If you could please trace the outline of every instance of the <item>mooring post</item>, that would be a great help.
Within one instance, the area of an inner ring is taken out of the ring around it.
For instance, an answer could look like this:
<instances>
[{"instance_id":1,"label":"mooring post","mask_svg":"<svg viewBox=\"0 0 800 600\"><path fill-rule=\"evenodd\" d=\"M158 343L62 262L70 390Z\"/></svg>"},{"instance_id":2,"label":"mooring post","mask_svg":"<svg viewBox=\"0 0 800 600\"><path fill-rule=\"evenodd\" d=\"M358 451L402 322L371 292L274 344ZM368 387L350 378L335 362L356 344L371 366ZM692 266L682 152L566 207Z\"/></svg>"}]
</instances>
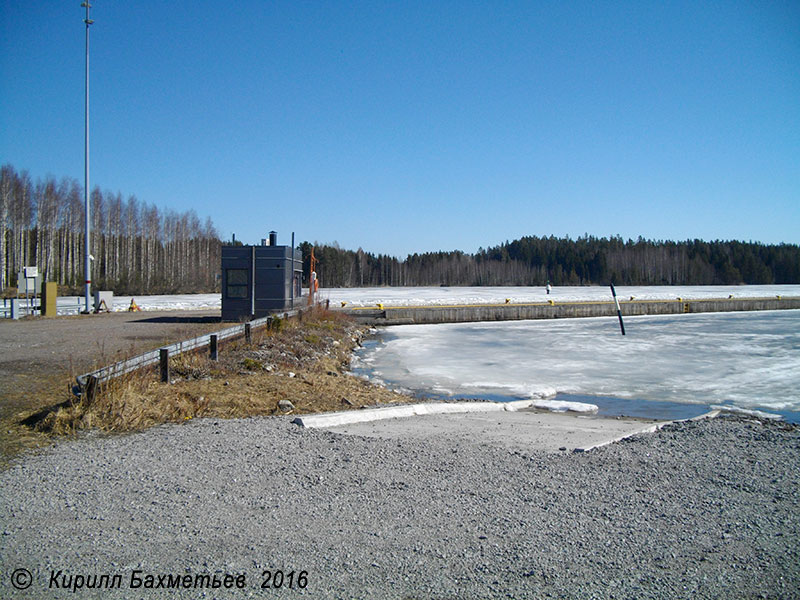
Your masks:
<instances>
[{"instance_id":1,"label":"mooring post","mask_svg":"<svg viewBox=\"0 0 800 600\"><path fill-rule=\"evenodd\" d=\"M210 359L215 361L218 360L218 338L217 334L210 334L210 341L209 345L210 349Z\"/></svg>"},{"instance_id":2,"label":"mooring post","mask_svg":"<svg viewBox=\"0 0 800 600\"><path fill-rule=\"evenodd\" d=\"M160 371L161 381L164 383L170 383L169 364L169 352L168 348L161 348L159 352L160 362Z\"/></svg>"},{"instance_id":3,"label":"mooring post","mask_svg":"<svg viewBox=\"0 0 800 600\"><path fill-rule=\"evenodd\" d=\"M610 286L611 290L614 300L618 317L621 330L621 333L624 337L625 331L619 303L613 283L611 283Z\"/></svg>"},{"instance_id":4,"label":"mooring post","mask_svg":"<svg viewBox=\"0 0 800 600\"><path fill-rule=\"evenodd\" d=\"M246 342L248 345L252 343L252 337L251 324L246 322L244 326L245 330L245 338Z\"/></svg>"}]
</instances>

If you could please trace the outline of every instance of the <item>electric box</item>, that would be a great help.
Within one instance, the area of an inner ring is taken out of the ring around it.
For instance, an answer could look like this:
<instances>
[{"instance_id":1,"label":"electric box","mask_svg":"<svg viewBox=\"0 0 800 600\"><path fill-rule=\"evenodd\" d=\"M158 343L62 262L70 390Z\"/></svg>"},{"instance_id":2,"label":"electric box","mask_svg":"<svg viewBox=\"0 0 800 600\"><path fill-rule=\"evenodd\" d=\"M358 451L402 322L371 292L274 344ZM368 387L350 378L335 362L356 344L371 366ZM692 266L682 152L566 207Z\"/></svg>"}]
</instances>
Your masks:
<instances>
[{"instance_id":1,"label":"electric box","mask_svg":"<svg viewBox=\"0 0 800 600\"><path fill-rule=\"evenodd\" d=\"M268 239L273 245L267 245L265 239L260 246L222 246L221 252L222 290L222 321L239 321L262 317L279 311L293 308L301 305L302 286L302 251L286 246L274 245L276 237L273 231Z\"/></svg>"}]
</instances>

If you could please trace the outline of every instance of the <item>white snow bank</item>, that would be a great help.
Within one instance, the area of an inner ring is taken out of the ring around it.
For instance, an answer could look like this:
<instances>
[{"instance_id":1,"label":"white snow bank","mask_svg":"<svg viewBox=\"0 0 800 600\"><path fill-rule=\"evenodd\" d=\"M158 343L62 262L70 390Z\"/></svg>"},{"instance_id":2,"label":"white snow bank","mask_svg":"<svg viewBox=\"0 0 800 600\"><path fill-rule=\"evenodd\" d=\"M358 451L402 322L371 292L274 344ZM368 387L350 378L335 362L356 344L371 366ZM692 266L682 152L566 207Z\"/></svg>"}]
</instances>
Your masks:
<instances>
[{"instance_id":1,"label":"white snow bank","mask_svg":"<svg viewBox=\"0 0 800 600\"><path fill-rule=\"evenodd\" d=\"M593 413L598 411L598 406L593 404L587 403L566 401L546 400L537 400L531 402L531 407L542 410L547 410L555 412L568 412Z\"/></svg>"}]
</instances>

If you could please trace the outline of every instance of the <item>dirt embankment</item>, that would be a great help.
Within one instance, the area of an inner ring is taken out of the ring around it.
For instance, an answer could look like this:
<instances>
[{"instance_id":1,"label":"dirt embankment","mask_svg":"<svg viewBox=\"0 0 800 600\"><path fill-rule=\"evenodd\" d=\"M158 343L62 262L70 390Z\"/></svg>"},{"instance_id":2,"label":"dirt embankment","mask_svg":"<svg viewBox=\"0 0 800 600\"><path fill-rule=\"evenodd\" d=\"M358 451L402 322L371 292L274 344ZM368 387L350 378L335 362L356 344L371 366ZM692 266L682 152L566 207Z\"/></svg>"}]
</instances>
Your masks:
<instances>
[{"instance_id":1,"label":"dirt embankment","mask_svg":"<svg viewBox=\"0 0 800 600\"><path fill-rule=\"evenodd\" d=\"M321 311L302 320L276 321L277 327L255 331L252 345L239 340L221 344L219 361L211 361L205 352L171 359L172 384L162 385L153 371L140 372L104 387L91 405L68 392L76 375L172 342L221 329L218 317L208 313L116 314L0 323L0 342L9 349L0 362L4 375L0 390L0 416L3 435L2 452L5 459L24 448L49 442L49 436L93 428L111 431L131 431L159 423L181 421L197 417L240 417L291 412L311 412L344 409L399 401L406 398L346 374L352 350L359 345L365 330L346 318Z\"/></svg>"}]
</instances>

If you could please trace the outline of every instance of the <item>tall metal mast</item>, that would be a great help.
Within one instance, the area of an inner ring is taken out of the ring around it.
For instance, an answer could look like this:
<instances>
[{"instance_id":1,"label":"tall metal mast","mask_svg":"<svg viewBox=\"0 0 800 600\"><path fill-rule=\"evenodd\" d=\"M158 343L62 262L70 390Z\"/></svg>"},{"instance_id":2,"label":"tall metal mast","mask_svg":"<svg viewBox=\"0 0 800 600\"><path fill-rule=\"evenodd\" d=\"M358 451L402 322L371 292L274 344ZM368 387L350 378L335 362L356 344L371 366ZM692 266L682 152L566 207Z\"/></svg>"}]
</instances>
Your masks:
<instances>
[{"instance_id":1,"label":"tall metal mast","mask_svg":"<svg viewBox=\"0 0 800 600\"><path fill-rule=\"evenodd\" d=\"M85 247L84 251L85 283L85 313L90 313L91 277L90 232L91 227L90 212L89 169L89 27L93 22L90 18L89 13L91 6L87 0L80 5L86 9L86 15L84 22L86 26L85 41L85 180L84 189L85 211Z\"/></svg>"}]
</instances>

